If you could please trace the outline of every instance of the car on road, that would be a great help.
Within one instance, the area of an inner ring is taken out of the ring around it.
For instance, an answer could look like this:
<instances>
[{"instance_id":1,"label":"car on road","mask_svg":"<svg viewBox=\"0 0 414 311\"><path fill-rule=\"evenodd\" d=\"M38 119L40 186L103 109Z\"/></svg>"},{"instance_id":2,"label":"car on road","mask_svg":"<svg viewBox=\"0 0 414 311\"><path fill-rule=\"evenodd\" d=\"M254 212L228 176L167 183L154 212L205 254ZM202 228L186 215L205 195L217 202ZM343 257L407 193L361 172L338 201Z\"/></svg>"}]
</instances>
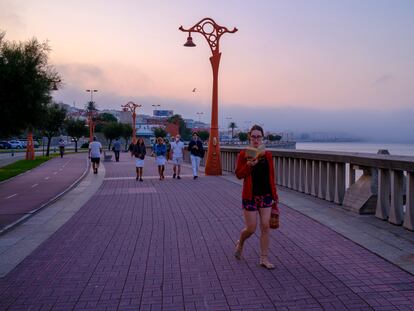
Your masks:
<instances>
[{"instance_id":1,"label":"car on road","mask_svg":"<svg viewBox=\"0 0 414 311\"><path fill-rule=\"evenodd\" d=\"M9 142L5 141L0 141L0 149L11 149L12 147L12 146Z\"/></svg>"},{"instance_id":2,"label":"car on road","mask_svg":"<svg viewBox=\"0 0 414 311\"><path fill-rule=\"evenodd\" d=\"M15 140L11 140L8 142L12 147L14 149L23 149L24 147L23 143L21 141Z\"/></svg>"}]
</instances>

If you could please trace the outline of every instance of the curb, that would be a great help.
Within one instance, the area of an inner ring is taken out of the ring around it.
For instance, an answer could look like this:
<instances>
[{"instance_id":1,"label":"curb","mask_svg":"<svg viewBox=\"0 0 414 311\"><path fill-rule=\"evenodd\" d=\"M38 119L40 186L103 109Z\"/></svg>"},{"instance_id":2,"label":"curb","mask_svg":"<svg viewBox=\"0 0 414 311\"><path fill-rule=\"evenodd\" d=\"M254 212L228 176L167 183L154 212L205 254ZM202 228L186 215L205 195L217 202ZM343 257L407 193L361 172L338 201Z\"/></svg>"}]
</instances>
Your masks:
<instances>
[{"instance_id":1,"label":"curb","mask_svg":"<svg viewBox=\"0 0 414 311\"><path fill-rule=\"evenodd\" d=\"M39 207L31 211L26 215L17 220L1 229L0 230L0 236L10 231L20 224L25 222L26 221L31 217L44 208L45 208L55 202L60 198L79 184L85 177L88 173L90 168L90 164L89 159L86 159L86 164L87 162L86 168L80 177L76 180L64 190ZM30 170L13 177L12 178L22 175L30 171ZM39 167L47 162L47 161L38 166ZM9 180L11 179L4 181L5 182Z\"/></svg>"}]
</instances>

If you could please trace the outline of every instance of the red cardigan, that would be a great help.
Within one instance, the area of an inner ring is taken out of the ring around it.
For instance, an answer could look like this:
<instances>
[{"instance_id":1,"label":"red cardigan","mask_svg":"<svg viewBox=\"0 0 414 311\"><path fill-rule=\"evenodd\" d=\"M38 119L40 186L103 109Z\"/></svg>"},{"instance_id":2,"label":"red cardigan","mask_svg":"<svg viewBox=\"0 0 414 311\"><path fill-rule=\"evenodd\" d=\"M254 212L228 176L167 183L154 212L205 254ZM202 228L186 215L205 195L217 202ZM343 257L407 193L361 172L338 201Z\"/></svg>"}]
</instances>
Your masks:
<instances>
[{"instance_id":1,"label":"red cardigan","mask_svg":"<svg viewBox=\"0 0 414 311\"><path fill-rule=\"evenodd\" d=\"M252 169L249 165L248 167L245 152L244 150L239 153L237 160L237 163L235 173L238 179L244 179L242 195L242 199L252 200L253 196L253 186L251 173ZM265 156L268 162L269 168L269 180L271 188L272 193L272 199L277 202L278 201L278 197L275 184L274 171L274 167L273 162L272 155L269 151L265 151Z\"/></svg>"}]
</instances>

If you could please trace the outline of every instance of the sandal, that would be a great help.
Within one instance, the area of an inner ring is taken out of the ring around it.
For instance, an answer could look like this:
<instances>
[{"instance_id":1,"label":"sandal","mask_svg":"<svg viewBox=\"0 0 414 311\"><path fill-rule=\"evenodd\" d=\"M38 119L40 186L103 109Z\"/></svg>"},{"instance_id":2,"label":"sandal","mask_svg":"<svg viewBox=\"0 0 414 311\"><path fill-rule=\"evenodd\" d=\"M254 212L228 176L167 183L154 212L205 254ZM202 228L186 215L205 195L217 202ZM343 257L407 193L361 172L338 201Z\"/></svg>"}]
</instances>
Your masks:
<instances>
[{"instance_id":1,"label":"sandal","mask_svg":"<svg viewBox=\"0 0 414 311\"><path fill-rule=\"evenodd\" d=\"M261 266L269 270L275 269L275 265L269 262L268 258L263 256L261 256L260 259L260 266Z\"/></svg>"},{"instance_id":2,"label":"sandal","mask_svg":"<svg viewBox=\"0 0 414 311\"><path fill-rule=\"evenodd\" d=\"M242 251L242 247L240 245L240 241L237 241L236 244L234 255L236 258L236 259L240 260L241 259Z\"/></svg>"}]
</instances>

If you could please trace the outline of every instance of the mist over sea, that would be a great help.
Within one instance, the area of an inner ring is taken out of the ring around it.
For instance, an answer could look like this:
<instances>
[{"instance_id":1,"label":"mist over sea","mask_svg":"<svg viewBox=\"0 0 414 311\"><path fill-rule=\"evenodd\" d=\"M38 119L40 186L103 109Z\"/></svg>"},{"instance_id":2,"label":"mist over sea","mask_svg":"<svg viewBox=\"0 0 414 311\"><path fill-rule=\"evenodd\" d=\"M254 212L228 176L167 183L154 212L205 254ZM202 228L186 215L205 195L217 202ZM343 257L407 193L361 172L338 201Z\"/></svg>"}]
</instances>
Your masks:
<instances>
[{"instance_id":1,"label":"mist over sea","mask_svg":"<svg viewBox=\"0 0 414 311\"><path fill-rule=\"evenodd\" d=\"M394 143L383 143L351 142L331 143L305 142L296 142L296 150L307 150L330 151L359 152L366 153L377 153L379 149L387 149L391 155L397 155L414 156L414 143L410 144Z\"/></svg>"}]
</instances>

